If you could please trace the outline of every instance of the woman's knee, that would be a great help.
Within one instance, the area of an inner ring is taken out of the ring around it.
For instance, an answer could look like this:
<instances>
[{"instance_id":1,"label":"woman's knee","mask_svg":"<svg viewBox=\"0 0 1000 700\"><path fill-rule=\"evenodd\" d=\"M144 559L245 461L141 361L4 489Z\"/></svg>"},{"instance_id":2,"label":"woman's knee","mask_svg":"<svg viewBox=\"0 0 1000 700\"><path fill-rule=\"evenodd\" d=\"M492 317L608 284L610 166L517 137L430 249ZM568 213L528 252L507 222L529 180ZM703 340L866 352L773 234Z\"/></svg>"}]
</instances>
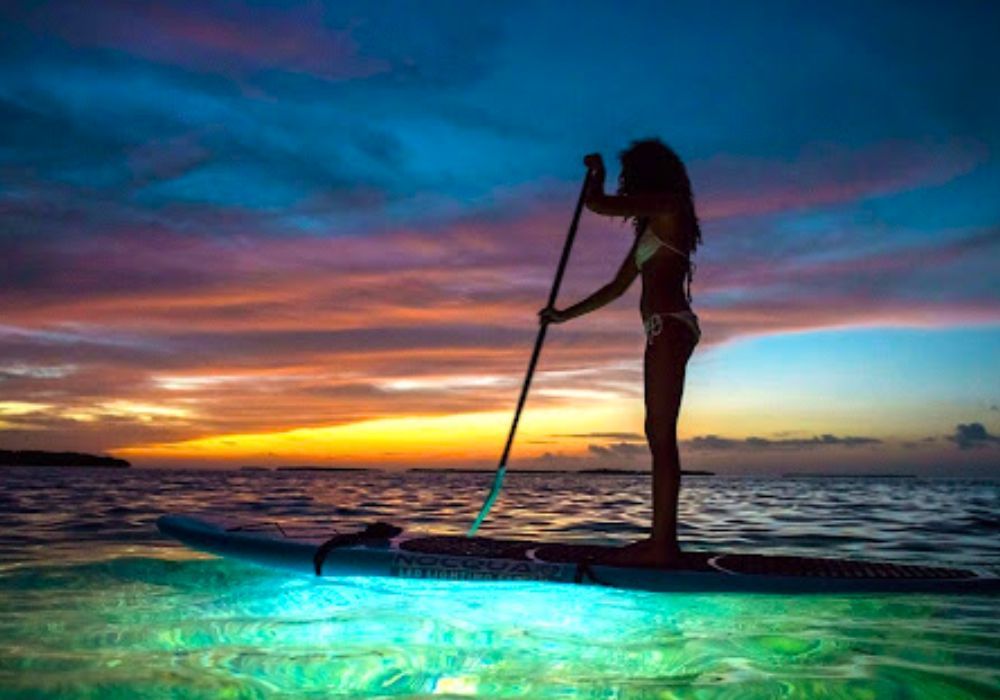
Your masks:
<instances>
[{"instance_id":1,"label":"woman's knee","mask_svg":"<svg viewBox=\"0 0 1000 700\"><path fill-rule=\"evenodd\" d=\"M672 418L660 418L653 415L647 417L645 424L645 433L651 448L664 447L671 448L676 448L677 442L676 415Z\"/></svg>"}]
</instances>

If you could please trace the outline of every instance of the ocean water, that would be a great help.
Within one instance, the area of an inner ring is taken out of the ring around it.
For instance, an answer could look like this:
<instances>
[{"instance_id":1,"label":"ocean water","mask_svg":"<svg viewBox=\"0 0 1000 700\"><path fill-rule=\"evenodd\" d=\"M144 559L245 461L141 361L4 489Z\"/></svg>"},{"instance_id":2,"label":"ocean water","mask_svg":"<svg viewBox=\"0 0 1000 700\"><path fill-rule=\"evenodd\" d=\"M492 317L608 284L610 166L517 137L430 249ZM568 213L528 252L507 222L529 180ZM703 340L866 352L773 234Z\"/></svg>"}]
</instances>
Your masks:
<instances>
[{"instance_id":1,"label":"ocean water","mask_svg":"<svg viewBox=\"0 0 1000 700\"><path fill-rule=\"evenodd\" d=\"M462 583L368 579L316 581L196 554L158 535L153 522L162 512L215 512L295 526L339 528L379 519L442 534L461 534L475 516L491 477L487 474L346 472L225 472L8 468L0 473L0 698L528 697L533 698L919 698L1000 698L1000 596L796 596L659 594L534 583ZM691 477L685 480L681 518L685 547L862 558L996 568L1000 560L1000 483L980 480L753 478ZM626 542L642 534L648 517L646 476L512 474L482 535L536 537L585 543Z\"/></svg>"}]
</instances>

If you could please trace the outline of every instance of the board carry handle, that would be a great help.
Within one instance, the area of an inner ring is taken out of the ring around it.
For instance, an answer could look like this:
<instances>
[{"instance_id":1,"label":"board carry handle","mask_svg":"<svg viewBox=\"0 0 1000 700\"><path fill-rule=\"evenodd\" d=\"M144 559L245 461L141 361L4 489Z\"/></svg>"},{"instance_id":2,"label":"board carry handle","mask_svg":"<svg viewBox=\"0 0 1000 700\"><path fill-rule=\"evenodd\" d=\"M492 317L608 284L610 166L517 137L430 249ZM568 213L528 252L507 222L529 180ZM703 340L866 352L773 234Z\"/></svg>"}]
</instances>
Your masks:
<instances>
[{"instance_id":1,"label":"board carry handle","mask_svg":"<svg viewBox=\"0 0 1000 700\"><path fill-rule=\"evenodd\" d=\"M467 532L467 536L471 537L475 535L499 495L505 476L507 462L522 410L525 403L535 368L539 357L546 333L548 322L543 319L540 325L509 433L489 492L475 520ZM554 307L573 243L575 238L591 174L589 169L584 178L564 245L546 307L550 309Z\"/></svg>"}]
</instances>

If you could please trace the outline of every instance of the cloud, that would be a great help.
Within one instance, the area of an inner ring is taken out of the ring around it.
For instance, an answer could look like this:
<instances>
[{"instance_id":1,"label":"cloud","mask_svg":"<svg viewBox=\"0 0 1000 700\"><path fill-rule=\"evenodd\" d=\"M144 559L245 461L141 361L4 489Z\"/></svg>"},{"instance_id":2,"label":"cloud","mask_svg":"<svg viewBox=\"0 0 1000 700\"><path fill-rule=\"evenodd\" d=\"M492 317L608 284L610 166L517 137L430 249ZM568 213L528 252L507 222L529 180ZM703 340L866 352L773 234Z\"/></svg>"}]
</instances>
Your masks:
<instances>
[{"instance_id":1,"label":"cloud","mask_svg":"<svg viewBox=\"0 0 1000 700\"><path fill-rule=\"evenodd\" d=\"M589 444L587 449L590 454L597 457L608 458L614 457L618 458L629 459L648 456L648 446L643 442L621 442L606 444Z\"/></svg>"},{"instance_id":2,"label":"cloud","mask_svg":"<svg viewBox=\"0 0 1000 700\"><path fill-rule=\"evenodd\" d=\"M729 450L738 447L742 441L721 437L717 435L709 434L711 435L697 436L684 442L692 449L699 450Z\"/></svg>"},{"instance_id":3,"label":"cloud","mask_svg":"<svg viewBox=\"0 0 1000 700\"><path fill-rule=\"evenodd\" d=\"M43 365L20 363L17 363L0 367L0 380L26 378L41 380L54 380L64 378L76 372L76 368L73 364L53 365L49 366ZM3 327L0 325L0 336L3 332Z\"/></svg>"},{"instance_id":4,"label":"cloud","mask_svg":"<svg viewBox=\"0 0 1000 700\"><path fill-rule=\"evenodd\" d=\"M926 143L887 140L858 149L829 144L808 146L793 161L742 156L720 155L697 163L692 167L696 182L706 183L698 191L699 215L706 220L751 217L782 212L786 213L872 199L908 190L942 184L969 172L988 159L988 151L974 143Z\"/></svg>"},{"instance_id":5,"label":"cloud","mask_svg":"<svg viewBox=\"0 0 1000 700\"><path fill-rule=\"evenodd\" d=\"M585 433L576 433L554 434L551 437L566 438L595 438L626 441L631 441L642 440L645 438L641 434L629 432L589 432Z\"/></svg>"},{"instance_id":6,"label":"cloud","mask_svg":"<svg viewBox=\"0 0 1000 700\"><path fill-rule=\"evenodd\" d=\"M483 219L471 216L430 231L416 227L333 238L246 233L231 236L199 235L158 227L145 230L125 227L100 235L35 240L31 246L0 238L0 252L9 251L20 274L0 276L0 366L75 366L73 374L58 380L64 406L84 410L106 401L195 401L207 417L203 429L247 432L300 423L311 425L428 410L461 412L510 408L536 330L535 312L548 290L564 217L549 208L527 207L518 213ZM638 357L642 337L633 308L624 302L550 333L531 404L556 406L567 391L586 390L633 401L642 394L638 367L623 364ZM704 304L700 308L707 346L746 335L908 318L911 308L926 314L925 303L884 299L866 305L839 298L833 283L828 296L811 298L802 288L779 300L757 299L738 304ZM578 298L602 283L629 244L628 234L589 219L565 280L563 299ZM4 385L12 400L40 400L49 389L39 378L7 375ZM807 441L738 441L745 449L865 444L862 438L817 437ZM156 377L241 377L206 391L195 382L169 389ZM691 441L694 449L727 449L729 439L709 434ZM586 440L642 440L637 434L571 434ZM846 266L830 274L850 284L854 273ZM709 291L718 284L717 273L706 273L702 283ZM471 376L496 377L494 384L469 385ZM225 219L213 215L205 225Z\"/></svg>"},{"instance_id":7,"label":"cloud","mask_svg":"<svg viewBox=\"0 0 1000 700\"><path fill-rule=\"evenodd\" d=\"M966 450L987 447L993 445L1000 444L1000 437L990 434L982 423L975 422L973 423L956 425L954 433L946 439L955 443L960 450Z\"/></svg>"},{"instance_id":8,"label":"cloud","mask_svg":"<svg viewBox=\"0 0 1000 700\"><path fill-rule=\"evenodd\" d=\"M73 46L119 50L152 61L227 74L233 77L264 69L304 72L324 79L337 80L369 76L387 69L388 65L376 59L360 56L349 31L327 27L321 5L310 3L296 8L240 7L240 3L207 2L187 5L183 3L136 3L106 0L87 9L73 2L48 2L42 11L31 7L32 3L12 3L7 11L8 17L36 30L60 36Z\"/></svg>"},{"instance_id":9,"label":"cloud","mask_svg":"<svg viewBox=\"0 0 1000 700\"><path fill-rule=\"evenodd\" d=\"M736 242L736 250L726 251L727 243L712 254L722 259L703 261L695 281L696 302L709 309L705 317L711 331L706 337L725 338L746 334L775 332L783 330L854 326L890 326L931 327L961 324L994 323L999 319L986 269L1000 250L1000 229L990 228L950 232L932 241L895 244L878 251L853 250L843 241L828 252L816 252L816 241L805 240L800 244L814 249L786 250L781 255L749 249L740 255L743 243Z\"/></svg>"},{"instance_id":10,"label":"cloud","mask_svg":"<svg viewBox=\"0 0 1000 700\"><path fill-rule=\"evenodd\" d=\"M835 446L846 447L871 446L880 445L883 441L877 438L853 436L837 436L830 434L825 434L804 439L787 438L783 439L772 439L753 436L741 439L726 438L711 434L703 436L697 436L685 442L690 449L707 451L748 449L752 450L773 449L786 449L797 450L821 448Z\"/></svg>"}]
</instances>

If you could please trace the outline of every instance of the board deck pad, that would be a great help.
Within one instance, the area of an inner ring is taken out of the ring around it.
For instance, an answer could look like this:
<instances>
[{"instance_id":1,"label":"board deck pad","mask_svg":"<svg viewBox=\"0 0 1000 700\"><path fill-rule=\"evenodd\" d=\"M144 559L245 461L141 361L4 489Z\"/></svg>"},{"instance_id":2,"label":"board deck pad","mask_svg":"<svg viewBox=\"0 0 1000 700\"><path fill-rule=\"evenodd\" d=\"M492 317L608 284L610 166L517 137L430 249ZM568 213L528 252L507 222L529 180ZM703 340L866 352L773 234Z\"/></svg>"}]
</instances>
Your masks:
<instances>
[{"instance_id":1,"label":"board deck pad","mask_svg":"<svg viewBox=\"0 0 1000 700\"><path fill-rule=\"evenodd\" d=\"M744 575L768 575L837 578L928 579L964 579L976 575L972 571L954 568L791 556L702 552L684 552L676 565L667 569L710 572L721 569ZM552 563L581 563L599 564L618 549L614 547L594 545L555 544L541 545L537 542L453 536L430 536L403 541L399 549L423 553L522 560L534 560Z\"/></svg>"},{"instance_id":2,"label":"board deck pad","mask_svg":"<svg viewBox=\"0 0 1000 700\"><path fill-rule=\"evenodd\" d=\"M374 576L465 581L533 581L567 584L584 584L663 592L826 593L951 593L1000 594L1000 579L995 572L970 568L766 554L686 551L675 565L661 568L625 566L609 559L620 550L616 547L526 540L409 533L379 522L362 531L326 532L289 528L273 523L236 523L195 516L167 515L157 520L158 529L193 548L226 557L322 577Z\"/></svg>"}]
</instances>

